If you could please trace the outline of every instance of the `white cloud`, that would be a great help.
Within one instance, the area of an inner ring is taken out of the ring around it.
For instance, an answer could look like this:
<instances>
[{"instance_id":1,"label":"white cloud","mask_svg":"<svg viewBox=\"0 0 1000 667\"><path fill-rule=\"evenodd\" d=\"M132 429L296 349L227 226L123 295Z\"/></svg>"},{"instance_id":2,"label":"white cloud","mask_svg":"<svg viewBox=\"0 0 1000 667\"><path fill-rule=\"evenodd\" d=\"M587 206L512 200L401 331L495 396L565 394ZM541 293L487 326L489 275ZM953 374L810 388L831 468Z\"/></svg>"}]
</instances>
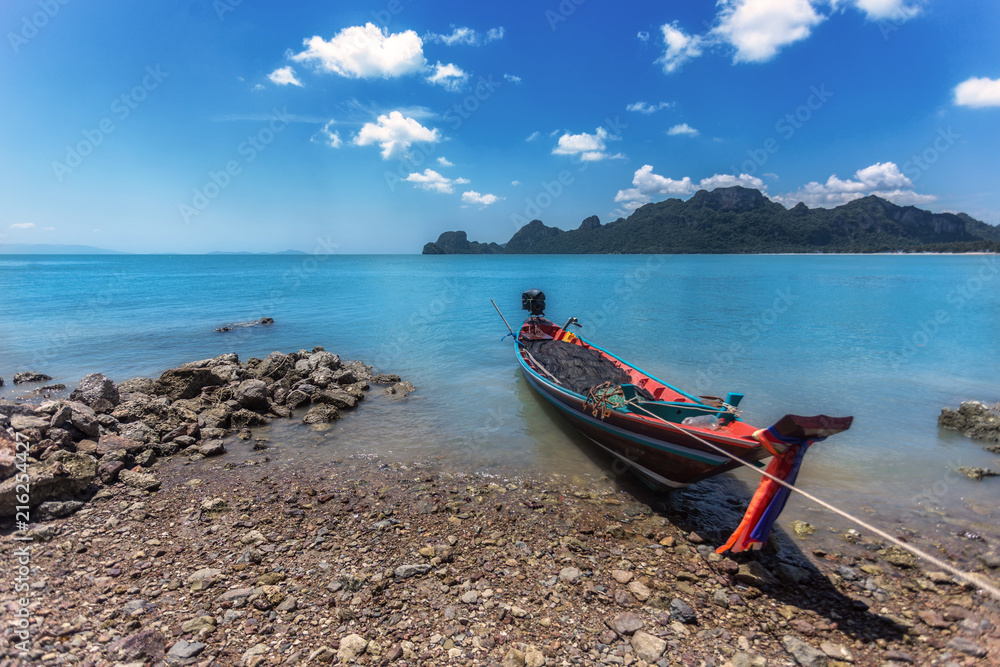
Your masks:
<instances>
[{"instance_id":1,"label":"white cloud","mask_svg":"<svg viewBox=\"0 0 1000 667\"><path fill-rule=\"evenodd\" d=\"M622 159L626 157L620 153L612 155L606 152L606 141L620 139L620 137L610 135L603 127L599 127L594 134L581 133L577 134L566 133L559 137L557 145L553 150L551 154L577 156L583 161L598 161L606 159Z\"/></svg>"},{"instance_id":2,"label":"white cloud","mask_svg":"<svg viewBox=\"0 0 1000 667\"><path fill-rule=\"evenodd\" d=\"M773 199L789 207L801 202L811 207L835 207L868 195L876 195L900 205L926 204L935 201L938 197L916 193L911 180L901 172L896 164L891 162L873 164L854 173L855 180L839 178L832 174L825 183L810 182L796 191L782 196L774 196Z\"/></svg>"},{"instance_id":3,"label":"white cloud","mask_svg":"<svg viewBox=\"0 0 1000 667\"><path fill-rule=\"evenodd\" d=\"M664 73L672 73L676 71L687 61L702 55L702 47L703 37L695 35L688 35L680 29L676 21L672 24L664 24L661 29L666 49L664 53L655 63L662 64Z\"/></svg>"},{"instance_id":4,"label":"white cloud","mask_svg":"<svg viewBox=\"0 0 1000 667\"><path fill-rule=\"evenodd\" d=\"M719 24L711 31L736 48L733 62L762 62L771 59L782 47L809 37L812 29L826 18L817 13L809 0L720 0L722 8L718 16Z\"/></svg>"},{"instance_id":5,"label":"white cloud","mask_svg":"<svg viewBox=\"0 0 1000 667\"><path fill-rule=\"evenodd\" d=\"M251 90L253 92L257 92L265 90L265 86L259 83L253 86Z\"/></svg>"},{"instance_id":6,"label":"white cloud","mask_svg":"<svg viewBox=\"0 0 1000 667\"><path fill-rule=\"evenodd\" d=\"M757 189L762 191L766 190L766 186L761 179L748 174L741 174L737 176L729 174L717 174L703 179L699 182L699 189L709 190L710 191L719 188L738 186L749 188Z\"/></svg>"},{"instance_id":7,"label":"white cloud","mask_svg":"<svg viewBox=\"0 0 1000 667\"><path fill-rule=\"evenodd\" d=\"M656 112L673 106L673 103L663 102L653 105L648 104L643 101L639 101L639 102L628 104L626 108L627 111L632 111L644 114L651 114Z\"/></svg>"},{"instance_id":8,"label":"white cloud","mask_svg":"<svg viewBox=\"0 0 1000 667\"><path fill-rule=\"evenodd\" d=\"M484 37L474 29L467 27L453 27L451 35L431 33L426 34L424 38L429 42L441 43L448 46L461 45L476 46L488 43L502 39L504 34L504 27L499 27L488 30Z\"/></svg>"},{"instance_id":9,"label":"white cloud","mask_svg":"<svg viewBox=\"0 0 1000 667\"><path fill-rule=\"evenodd\" d=\"M508 83L512 83L518 86L522 81L521 77L514 75L508 74L504 74L504 78Z\"/></svg>"},{"instance_id":10,"label":"white cloud","mask_svg":"<svg viewBox=\"0 0 1000 667\"><path fill-rule=\"evenodd\" d=\"M35 223L29 223L15 223L10 225L10 228L15 229L29 229L35 227Z\"/></svg>"},{"instance_id":11,"label":"white cloud","mask_svg":"<svg viewBox=\"0 0 1000 667\"><path fill-rule=\"evenodd\" d=\"M735 49L733 63L756 63L771 60L783 47L808 38L814 29L830 16L820 11L828 6L831 12L847 5L862 13L869 20L887 20L903 22L920 14L927 0L716 0L718 9L713 26L703 34L687 34L676 21L660 26L666 51L655 62L661 64L666 75L675 72L686 62L702 55L707 48L726 46ZM645 33L639 32L638 37L642 40Z\"/></svg>"},{"instance_id":12,"label":"white cloud","mask_svg":"<svg viewBox=\"0 0 1000 667\"><path fill-rule=\"evenodd\" d=\"M526 142L530 142L534 141L540 137L540 133L539 131L535 131L525 139Z\"/></svg>"},{"instance_id":13,"label":"white cloud","mask_svg":"<svg viewBox=\"0 0 1000 667\"><path fill-rule=\"evenodd\" d=\"M686 123L678 124L673 126L667 130L667 134L671 136L681 135L692 136L697 136L700 132Z\"/></svg>"},{"instance_id":14,"label":"white cloud","mask_svg":"<svg viewBox=\"0 0 1000 667\"><path fill-rule=\"evenodd\" d=\"M645 43L650 39L650 33L646 31L639 31L637 34L637 38L641 41Z\"/></svg>"},{"instance_id":15,"label":"white cloud","mask_svg":"<svg viewBox=\"0 0 1000 667\"><path fill-rule=\"evenodd\" d=\"M366 123L352 142L360 147L378 143L382 147L382 159L389 159L405 154L411 145L419 142L436 143L442 140L439 130L426 128L412 118L403 116L399 111L392 111L389 115L379 115L376 123Z\"/></svg>"},{"instance_id":16,"label":"white cloud","mask_svg":"<svg viewBox=\"0 0 1000 667\"><path fill-rule=\"evenodd\" d=\"M887 19L898 20L907 20L914 17L920 13L922 9L923 0L918 0L911 2L907 0L853 0L853 4L861 11L865 13L868 20L883 20Z\"/></svg>"},{"instance_id":17,"label":"white cloud","mask_svg":"<svg viewBox=\"0 0 1000 667\"><path fill-rule=\"evenodd\" d=\"M733 175L725 174L717 174L703 179L696 184L687 176L677 180L653 173L653 166L646 164L636 171L632 181L634 187L618 191L613 201L621 205L619 214L628 214L641 206L651 202L655 196L682 196L691 195L699 189L713 190L720 187L741 186L765 191L766 187L762 180L748 174Z\"/></svg>"},{"instance_id":18,"label":"white cloud","mask_svg":"<svg viewBox=\"0 0 1000 667\"><path fill-rule=\"evenodd\" d=\"M449 179L434 170L428 168L422 173L410 173L404 181L414 183L416 187L425 190L445 194L454 193L454 184L467 184L471 181L463 178Z\"/></svg>"},{"instance_id":19,"label":"white cloud","mask_svg":"<svg viewBox=\"0 0 1000 667\"><path fill-rule=\"evenodd\" d=\"M511 183L512 186L520 186L522 183L518 180L513 180Z\"/></svg>"},{"instance_id":20,"label":"white cloud","mask_svg":"<svg viewBox=\"0 0 1000 667\"><path fill-rule=\"evenodd\" d=\"M459 90L469 78L468 74L453 64L442 65L439 61L433 68L433 73L425 79L430 83L441 86L448 90L454 92Z\"/></svg>"},{"instance_id":21,"label":"white cloud","mask_svg":"<svg viewBox=\"0 0 1000 667\"><path fill-rule=\"evenodd\" d=\"M475 191L467 191L462 194L461 200L468 204L477 204L482 208L495 203L504 198L491 194L481 194Z\"/></svg>"},{"instance_id":22,"label":"white cloud","mask_svg":"<svg viewBox=\"0 0 1000 667\"><path fill-rule=\"evenodd\" d=\"M313 63L320 69L350 78L390 78L421 72L426 66L421 39L413 30L392 34L368 22L364 27L356 26L343 29L327 42L317 35L303 42L308 48L304 51L291 57L292 61Z\"/></svg>"},{"instance_id":23,"label":"white cloud","mask_svg":"<svg viewBox=\"0 0 1000 667\"><path fill-rule=\"evenodd\" d=\"M956 105L978 108L1000 106L1000 79L994 79L973 77L958 85L954 91Z\"/></svg>"},{"instance_id":24,"label":"white cloud","mask_svg":"<svg viewBox=\"0 0 1000 667\"><path fill-rule=\"evenodd\" d=\"M56 231L56 229L54 226L51 226L43 228L43 231Z\"/></svg>"},{"instance_id":25,"label":"white cloud","mask_svg":"<svg viewBox=\"0 0 1000 667\"><path fill-rule=\"evenodd\" d=\"M454 163L450 162L448 159L443 156L437 157L437 162L444 167L453 167Z\"/></svg>"},{"instance_id":26,"label":"white cloud","mask_svg":"<svg viewBox=\"0 0 1000 667\"><path fill-rule=\"evenodd\" d=\"M331 119L325 124L318 133L311 138L311 141L324 144L332 148L337 149L341 147L343 143L338 131L331 129L335 125L335 121Z\"/></svg>"},{"instance_id":27,"label":"white cloud","mask_svg":"<svg viewBox=\"0 0 1000 667\"><path fill-rule=\"evenodd\" d=\"M290 66L279 68L268 75L268 78L274 83L281 85L293 85L301 87L303 85L299 79L295 76L294 69Z\"/></svg>"}]
</instances>

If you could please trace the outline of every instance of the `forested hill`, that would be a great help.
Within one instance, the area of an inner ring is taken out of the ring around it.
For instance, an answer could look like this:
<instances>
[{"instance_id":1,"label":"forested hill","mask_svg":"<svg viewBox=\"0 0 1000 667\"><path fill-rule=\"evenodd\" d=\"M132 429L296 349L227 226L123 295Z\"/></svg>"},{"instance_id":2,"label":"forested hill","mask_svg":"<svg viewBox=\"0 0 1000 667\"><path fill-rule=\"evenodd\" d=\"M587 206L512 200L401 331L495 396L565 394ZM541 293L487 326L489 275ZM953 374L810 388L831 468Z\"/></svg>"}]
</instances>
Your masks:
<instances>
[{"instance_id":1,"label":"forested hill","mask_svg":"<svg viewBox=\"0 0 1000 667\"><path fill-rule=\"evenodd\" d=\"M790 209L768 199L758 190L735 186L708 191L700 190L688 200L672 199L643 206L627 218L602 225L595 215L585 219L577 230L564 231L535 220L518 230L506 244L468 242L465 232L445 232L436 243L425 244L422 254L553 254L702 253L905 252L938 251L947 252L1000 251L1000 229L963 214L934 213L911 206L899 206L876 196L863 197L832 209L810 208L801 203Z\"/></svg>"}]
</instances>

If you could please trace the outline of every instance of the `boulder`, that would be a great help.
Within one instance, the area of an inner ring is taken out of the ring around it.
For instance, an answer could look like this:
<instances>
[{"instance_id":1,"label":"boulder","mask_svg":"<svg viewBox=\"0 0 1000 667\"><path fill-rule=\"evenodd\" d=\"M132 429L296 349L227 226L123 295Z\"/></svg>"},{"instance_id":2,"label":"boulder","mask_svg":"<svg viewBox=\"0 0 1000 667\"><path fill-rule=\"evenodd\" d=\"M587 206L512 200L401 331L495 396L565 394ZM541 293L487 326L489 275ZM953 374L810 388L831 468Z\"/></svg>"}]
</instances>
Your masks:
<instances>
[{"instance_id":1,"label":"boulder","mask_svg":"<svg viewBox=\"0 0 1000 667\"><path fill-rule=\"evenodd\" d=\"M48 430L51 420L36 416L14 415L10 419L11 425L14 430L20 432L27 431L30 429L36 429L43 435Z\"/></svg>"},{"instance_id":2,"label":"boulder","mask_svg":"<svg viewBox=\"0 0 1000 667\"><path fill-rule=\"evenodd\" d=\"M323 368L333 371L340 369L342 364L339 356L325 351L313 352L309 357L307 361L309 370L314 371Z\"/></svg>"},{"instance_id":3,"label":"boulder","mask_svg":"<svg viewBox=\"0 0 1000 667\"><path fill-rule=\"evenodd\" d=\"M117 386L120 396L123 394L132 394L139 393L149 395L155 393L156 381L150 378L137 377L118 384Z\"/></svg>"},{"instance_id":4,"label":"boulder","mask_svg":"<svg viewBox=\"0 0 1000 667\"><path fill-rule=\"evenodd\" d=\"M226 429L230 428L232 413L233 412L228 406L220 405L203 412L199 415L199 422L203 428L218 429Z\"/></svg>"},{"instance_id":5,"label":"boulder","mask_svg":"<svg viewBox=\"0 0 1000 667\"><path fill-rule=\"evenodd\" d=\"M98 457L102 457L107 453L118 450L124 450L130 455L136 455L143 451L146 447L145 443L116 435L110 434L105 434L100 436L95 453Z\"/></svg>"},{"instance_id":6,"label":"boulder","mask_svg":"<svg viewBox=\"0 0 1000 667\"><path fill-rule=\"evenodd\" d=\"M127 486L137 489L151 492L160 489L161 483L153 474L136 472L128 469L124 469L119 472L119 480Z\"/></svg>"},{"instance_id":7,"label":"boulder","mask_svg":"<svg viewBox=\"0 0 1000 667\"><path fill-rule=\"evenodd\" d=\"M147 444L153 443L157 438L155 431L143 421L138 421L122 425L119 427L119 435L125 438Z\"/></svg>"},{"instance_id":8,"label":"boulder","mask_svg":"<svg viewBox=\"0 0 1000 667\"><path fill-rule=\"evenodd\" d=\"M70 424L85 436L95 438L99 436L100 432L99 422L96 414L94 410L85 404L77 402L71 402L66 404L71 408Z\"/></svg>"},{"instance_id":9,"label":"boulder","mask_svg":"<svg viewBox=\"0 0 1000 667\"><path fill-rule=\"evenodd\" d=\"M116 407L120 402L120 394L114 382L101 373L92 373L83 377L76 388L70 395L71 400L78 401L92 407L100 400L106 401Z\"/></svg>"},{"instance_id":10,"label":"boulder","mask_svg":"<svg viewBox=\"0 0 1000 667\"><path fill-rule=\"evenodd\" d=\"M317 392L312 396L312 401L317 404L333 405L338 408L354 408L359 400L349 393L338 387L337 388L329 389Z\"/></svg>"},{"instance_id":11,"label":"boulder","mask_svg":"<svg viewBox=\"0 0 1000 667\"><path fill-rule=\"evenodd\" d=\"M219 376L212 368L182 367L169 370L163 373L157 381L155 387L155 393L166 396L171 400L187 399L197 397L205 387L224 385L228 383L227 379Z\"/></svg>"},{"instance_id":12,"label":"boulder","mask_svg":"<svg viewBox=\"0 0 1000 667\"><path fill-rule=\"evenodd\" d=\"M231 428L238 429L247 427L268 425L270 422L268 418L251 410L245 409L239 409L232 414L231 421Z\"/></svg>"},{"instance_id":13,"label":"boulder","mask_svg":"<svg viewBox=\"0 0 1000 667\"><path fill-rule=\"evenodd\" d=\"M111 485L118 481L119 473L125 468L125 464L122 460L103 459L98 463L97 470L97 475L101 482L106 485Z\"/></svg>"},{"instance_id":14,"label":"boulder","mask_svg":"<svg viewBox=\"0 0 1000 667\"><path fill-rule=\"evenodd\" d=\"M0 480L4 480L14 475L17 471L17 461L16 457L17 451L17 444L15 440L10 439L4 431L0 430Z\"/></svg>"},{"instance_id":15,"label":"boulder","mask_svg":"<svg viewBox=\"0 0 1000 667\"><path fill-rule=\"evenodd\" d=\"M13 383L17 384L41 382L52 380L52 378L46 374L30 371L16 373L13 377Z\"/></svg>"},{"instance_id":16,"label":"boulder","mask_svg":"<svg viewBox=\"0 0 1000 667\"><path fill-rule=\"evenodd\" d=\"M56 452L45 461L29 466L28 471L31 481L28 505L33 508L46 501L69 500L86 489L96 475L97 464L94 458L85 454L60 450ZM13 516L16 512L15 507L24 503L17 502L17 492L16 475L0 483L0 516Z\"/></svg>"},{"instance_id":17,"label":"boulder","mask_svg":"<svg viewBox=\"0 0 1000 667\"><path fill-rule=\"evenodd\" d=\"M241 382L235 391L234 398L242 407L259 412L266 412L268 409L268 388L266 383L259 379L251 379Z\"/></svg>"},{"instance_id":18,"label":"boulder","mask_svg":"<svg viewBox=\"0 0 1000 667\"><path fill-rule=\"evenodd\" d=\"M308 410L302 421L306 424L328 423L338 420L340 417L339 411L333 405L319 405L313 407Z\"/></svg>"},{"instance_id":19,"label":"boulder","mask_svg":"<svg viewBox=\"0 0 1000 667\"><path fill-rule=\"evenodd\" d=\"M269 378L275 380L285 376L286 374L294 369L295 360L289 355L276 351L268 355L255 370L254 374L257 378L262 379Z\"/></svg>"},{"instance_id":20,"label":"boulder","mask_svg":"<svg viewBox=\"0 0 1000 667\"><path fill-rule=\"evenodd\" d=\"M1000 441L1000 404L988 405L978 401L964 401L957 410L943 408L938 419L939 426L943 428L962 431L967 437L989 441Z\"/></svg>"},{"instance_id":21,"label":"boulder","mask_svg":"<svg viewBox=\"0 0 1000 667\"><path fill-rule=\"evenodd\" d=\"M296 389L289 392L285 398L285 405L288 407L293 409L302 405L310 403L310 395L300 390Z\"/></svg>"}]
</instances>

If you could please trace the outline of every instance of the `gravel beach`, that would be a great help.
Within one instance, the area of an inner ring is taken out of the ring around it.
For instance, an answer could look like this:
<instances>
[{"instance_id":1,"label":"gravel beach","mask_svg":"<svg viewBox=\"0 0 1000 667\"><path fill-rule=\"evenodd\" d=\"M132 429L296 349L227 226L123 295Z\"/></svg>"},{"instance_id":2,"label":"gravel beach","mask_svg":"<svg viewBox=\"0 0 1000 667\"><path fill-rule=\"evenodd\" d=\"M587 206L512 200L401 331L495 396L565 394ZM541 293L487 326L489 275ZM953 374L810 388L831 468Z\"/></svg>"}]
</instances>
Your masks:
<instances>
[{"instance_id":1,"label":"gravel beach","mask_svg":"<svg viewBox=\"0 0 1000 667\"><path fill-rule=\"evenodd\" d=\"M475 476L461 476L352 459L326 470L281 472L271 460L227 466L224 457L187 464L179 459L162 462L157 472L163 486L155 493L111 484L73 516L36 525L31 531L30 654L19 658L11 632L16 595L6 582L2 589L5 664L136 664L260 665L340 663L382 665L830 665L994 665L1000 653L1000 610L995 602L941 574L924 572L890 551L886 559L863 549L818 558L818 567L798 567L781 561L779 553L720 558L702 538L676 526L624 492L595 494L538 480L512 483ZM1 557L12 564L19 544L5 537Z\"/></svg>"}]
</instances>

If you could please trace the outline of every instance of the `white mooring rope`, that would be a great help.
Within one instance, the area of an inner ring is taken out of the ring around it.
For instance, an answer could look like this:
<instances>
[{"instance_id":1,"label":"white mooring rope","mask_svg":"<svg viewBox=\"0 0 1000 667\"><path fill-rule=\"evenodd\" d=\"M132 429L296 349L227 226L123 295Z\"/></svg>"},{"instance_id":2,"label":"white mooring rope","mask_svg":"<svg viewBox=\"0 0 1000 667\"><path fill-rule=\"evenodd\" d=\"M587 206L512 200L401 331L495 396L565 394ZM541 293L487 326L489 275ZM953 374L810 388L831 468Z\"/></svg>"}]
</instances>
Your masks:
<instances>
[{"instance_id":1,"label":"white mooring rope","mask_svg":"<svg viewBox=\"0 0 1000 667\"><path fill-rule=\"evenodd\" d=\"M680 432L689 436L742 465L815 503L873 533L920 558L921 558L950 573L956 577L984 590L1000 602L1000 588L986 581L984 577L966 572L914 546L910 545L857 517L809 493L798 488L743 460L711 442L671 422L636 404L631 405Z\"/></svg>"}]
</instances>

